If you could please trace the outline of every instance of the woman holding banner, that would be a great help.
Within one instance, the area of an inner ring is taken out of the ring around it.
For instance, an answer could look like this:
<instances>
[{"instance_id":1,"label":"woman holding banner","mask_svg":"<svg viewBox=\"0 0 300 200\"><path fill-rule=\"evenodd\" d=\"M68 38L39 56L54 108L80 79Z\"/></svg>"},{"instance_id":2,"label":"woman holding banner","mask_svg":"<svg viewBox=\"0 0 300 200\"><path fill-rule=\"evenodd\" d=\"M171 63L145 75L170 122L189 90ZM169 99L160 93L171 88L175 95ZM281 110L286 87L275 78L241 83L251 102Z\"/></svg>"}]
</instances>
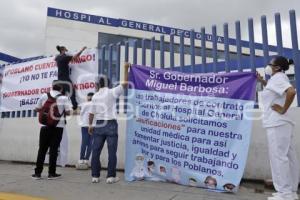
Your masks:
<instances>
[{"instance_id":1,"label":"woman holding banner","mask_svg":"<svg viewBox=\"0 0 300 200\"><path fill-rule=\"evenodd\" d=\"M289 200L298 199L297 192L299 180L299 166L295 146L293 142L294 132L294 123L289 113L289 109L294 99L296 92L293 86L291 85L287 76L284 72L289 69L289 65L293 64L293 60L288 60L284 57L280 56L275 56L265 69L266 75L270 75L271 77L268 82L263 79L261 75L257 73L257 78L265 87L262 93L263 119L263 125L267 132L271 168L273 183L277 192L272 194L274 195L267 200Z\"/></svg>"},{"instance_id":2,"label":"woman holding banner","mask_svg":"<svg viewBox=\"0 0 300 200\"><path fill-rule=\"evenodd\" d=\"M73 110L76 110L78 106L78 104L76 100L75 91L72 82L70 78L70 70L69 63L73 60L77 59L86 48L87 47L83 47L77 54L73 55L71 55L67 53L68 51L66 47L62 46L56 46L56 48L59 52L60 54L56 56L55 60L57 64L58 70L58 80L61 81L64 88L63 94L70 93L71 91L71 101L73 106Z\"/></svg>"}]
</instances>

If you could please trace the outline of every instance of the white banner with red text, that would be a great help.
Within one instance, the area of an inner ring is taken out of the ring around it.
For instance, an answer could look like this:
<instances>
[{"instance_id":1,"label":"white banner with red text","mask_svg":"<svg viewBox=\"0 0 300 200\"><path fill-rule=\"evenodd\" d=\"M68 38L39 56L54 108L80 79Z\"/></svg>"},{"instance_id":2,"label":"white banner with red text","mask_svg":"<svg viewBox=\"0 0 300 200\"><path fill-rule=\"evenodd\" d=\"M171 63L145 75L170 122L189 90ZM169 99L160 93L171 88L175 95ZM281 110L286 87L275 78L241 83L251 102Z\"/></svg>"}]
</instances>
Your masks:
<instances>
[{"instance_id":1,"label":"white banner with red text","mask_svg":"<svg viewBox=\"0 0 300 200\"><path fill-rule=\"evenodd\" d=\"M42 94L50 91L52 83L52 81L57 79L57 67L54 56L40 59L6 66L3 72L3 81L1 95L1 102L2 102L0 111L4 112L8 111L33 110ZM75 90L78 103L84 102L86 98L87 93L95 91L95 81L98 74L98 53L97 49L86 49L79 58L70 62L70 76Z\"/></svg>"}]
</instances>

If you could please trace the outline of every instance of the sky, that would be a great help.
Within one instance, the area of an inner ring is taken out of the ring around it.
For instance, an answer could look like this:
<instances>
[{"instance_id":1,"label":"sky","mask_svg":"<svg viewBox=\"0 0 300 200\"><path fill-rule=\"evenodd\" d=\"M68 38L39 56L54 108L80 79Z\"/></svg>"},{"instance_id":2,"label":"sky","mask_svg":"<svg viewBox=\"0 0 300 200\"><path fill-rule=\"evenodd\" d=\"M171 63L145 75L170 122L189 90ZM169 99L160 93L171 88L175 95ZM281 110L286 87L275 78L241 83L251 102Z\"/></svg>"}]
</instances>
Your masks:
<instances>
[{"instance_id":1,"label":"sky","mask_svg":"<svg viewBox=\"0 0 300 200\"><path fill-rule=\"evenodd\" d=\"M274 13L281 13L283 32L284 46L291 47L289 27L289 10L295 9L298 21L298 35L300 35L300 0L211 0L207 1L201 0L153 0L149 1L141 0L66 0L1 0L0 5L0 52L6 53L21 58L33 57L41 55L45 47L45 33L47 17L47 7L51 7L91 14L115 18L121 18L179 28L186 29L194 29L199 32L201 27L205 27L210 34L212 25L217 25L218 34L222 35L223 30L222 27L225 22L229 23L230 35L234 35L234 24L236 20L240 20L242 28L242 38L247 40L248 34L246 30L248 17L253 17L255 30L255 41L260 43L261 39L260 17L263 15L267 16L269 32L269 40L270 44L275 44L275 36Z\"/></svg>"}]
</instances>

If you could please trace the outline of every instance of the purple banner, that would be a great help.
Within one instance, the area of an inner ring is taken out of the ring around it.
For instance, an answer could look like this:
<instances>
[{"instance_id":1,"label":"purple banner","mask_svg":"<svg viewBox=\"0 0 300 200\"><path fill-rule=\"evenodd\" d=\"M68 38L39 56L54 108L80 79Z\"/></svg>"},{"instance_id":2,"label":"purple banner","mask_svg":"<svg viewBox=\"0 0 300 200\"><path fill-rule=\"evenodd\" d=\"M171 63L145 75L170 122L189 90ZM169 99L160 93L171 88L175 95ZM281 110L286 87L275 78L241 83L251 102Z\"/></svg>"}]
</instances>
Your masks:
<instances>
[{"instance_id":1,"label":"purple banner","mask_svg":"<svg viewBox=\"0 0 300 200\"><path fill-rule=\"evenodd\" d=\"M144 90L157 91L167 93L183 94L197 96L206 96L228 98L232 99L251 100L255 99L256 81L256 75L252 72L242 72L220 73L183 73L175 71L147 67L135 65L132 65L129 77L135 88L139 90Z\"/></svg>"}]
</instances>

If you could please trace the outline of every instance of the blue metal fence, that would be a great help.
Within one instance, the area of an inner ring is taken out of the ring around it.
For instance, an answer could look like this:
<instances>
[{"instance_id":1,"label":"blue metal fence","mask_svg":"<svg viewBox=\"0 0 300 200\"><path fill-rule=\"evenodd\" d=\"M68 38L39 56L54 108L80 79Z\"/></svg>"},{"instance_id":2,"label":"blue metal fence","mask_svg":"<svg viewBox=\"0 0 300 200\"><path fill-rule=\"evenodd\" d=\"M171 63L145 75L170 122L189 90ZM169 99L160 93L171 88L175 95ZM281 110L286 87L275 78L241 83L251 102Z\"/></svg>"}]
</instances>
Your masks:
<instances>
[{"instance_id":1,"label":"blue metal fence","mask_svg":"<svg viewBox=\"0 0 300 200\"><path fill-rule=\"evenodd\" d=\"M277 46L270 46L268 40L268 33L267 20L266 16L261 16L262 44L255 43L255 31L252 18L248 18L248 24L249 42L241 41L241 25L240 21L235 21L235 39L229 38L229 26L227 22L223 26L223 34L224 48L219 49L217 44L221 42L217 40L217 26L213 25L211 29L211 40L206 33L206 29L202 26L201 31L201 42L200 46L195 46L195 31L191 29L190 33L189 44L185 44L185 36L183 32L179 36L169 35L169 40L168 42L163 34L157 42L153 36L151 39L145 39L130 41L121 41L116 44L103 45L99 50L100 59L99 70L99 74L107 74L112 80L120 80L120 67L121 61L144 65L147 63L147 49L150 54L150 61L148 62L151 67L167 68L178 71L199 73L216 72L224 71L229 72L235 70L239 71L248 70L254 71L258 68L263 67L268 63L271 54L278 54L294 59L296 83L296 87L300 89L300 62L298 44L297 24L295 11L291 10L289 13L290 28L291 32L292 49L283 47L281 20L280 14L276 13L274 17L275 21L276 36ZM1 114L1 118L11 117L36 116L36 113L31 111L17 111L12 114L8 112ZM175 67L175 61L176 53L179 53L179 65ZM169 66L165 65L166 61L165 56L166 51L169 55ZM190 65L187 66L185 58L186 55L190 55ZM300 92L297 93L298 101L298 106L300 106ZM242 47L248 49L248 53L242 53ZM222 51L223 57L220 61L218 53ZM264 50L261 55L256 53L256 50ZM196 63L196 57L200 57L201 63ZM159 58L156 55L156 50L159 46ZM212 58L212 62L208 63L208 58ZM175 39L179 39L179 43L175 43ZM210 43L212 48L206 46ZM157 58L160 62L155 62ZM155 63L160 63L157 67ZM140 47L141 51L137 51ZM120 59L124 55L123 60ZM121 47L124 47L123 52ZM138 60L142 61L139 64Z\"/></svg>"},{"instance_id":2,"label":"blue metal fence","mask_svg":"<svg viewBox=\"0 0 300 200\"><path fill-rule=\"evenodd\" d=\"M268 39L267 16L261 16L262 40L262 44L255 43L255 32L252 18L248 18L248 25L249 41L247 42L241 40L241 28L240 21L235 22L236 39L229 38L229 27L226 22L223 26L224 34L222 38L224 38L224 49L220 50L217 45L221 41L217 41L217 26L212 26L211 40L205 36L207 36L205 28L201 28L202 41L199 47L195 46L195 30L190 30L190 44L185 44L185 36L182 32L179 37L179 44L175 42L176 35L170 35L168 43L165 40L165 36L162 34L157 42L154 37L150 39L144 38L140 40L128 41L123 43L119 43L120 46L125 46L125 57L124 61L142 65L146 65L146 49L150 50L150 67L171 68L176 68L177 70L184 71L186 64L185 55L190 54L190 68L186 70L193 72L215 72L224 71L229 72L233 70L244 71L242 70L248 69L254 71L258 68L266 65L269 61L270 53L283 55L294 59L296 65L295 70L298 77L297 72L299 63L297 58L299 54L295 11L291 10L290 15L291 33L292 49L287 48L283 48L283 44L281 22L281 18L279 13L275 13L275 21L277 46L269 45ZM102 52L102 60L100 67L100 73L104 73L102 70L107 68L105 61L105 59L110 57L109 55L112 51L104 51L107 49L116 48L117 44L111 44L109 45L105 45L101 48ZM176 44L179 47L177 51L179 54L179 65L175 67L175 48ZM170 61L169 59L170 66L165 66L165 52L169 53ZM218 54L221 50L225 57L220 61ZM194 59L198 56L201 57L201 63L196 63ZM211 52L210 58L212 58L212 63L207 62L208 57L208 52ZM247 48L249 53L243 53L241 48ZM264 50L261 55L257 54L255 50ZM207 43L212 43L212 48L207 48ZM156 54L157 47L159 47L159 59ZM121 54L121 48L114 50L119 54ZM138 54L138 48L141 48L141 55ZM235 53L235 59L229 56ZM137 63L138 60L141 56L141 63ZM232 50L231 46L235 46L236 50ZM200 48L199 52L195 51L195 48ZM117 59L117 63L121 63L121 61ZM130 48L133 48L132 53L130 52ZM159 63L158 67L154 63ZM160 62L156 62L157 58Z\"/></svg>"},{"instance_id":3,"label":"blue metal fence","mask_svg":"<svg viewBox=\"0 0 300 200\"><path fill-rule=\"evenodd\" d=\"M276 13L274 17L275 21L276 37L277 46L276 47L269 45L268 38L268 33L267 20L266 16L261 16L262 40L262 44L258 45L255 41L255 33L257 32L254 28L252 17L248 19L248 32L249 42L247 43L248 53L246 54L242 52L242 47L245 47L245 41L241 41L241 28L240 21L235 21L235 27L236 37L232 45L232 38L229 38L229 27L226 22L223 27L224 35L224 49L220 50L217 45L218 41L217 40L217 28L214 24L212 27L212 39L208 41L205 28L201 28L201 41L200 52L195 52L195 30L190 31L190 45L185 45L185 37L182 32L179 38L179 44L174 42L174 38L178 36L170 35L169 45L166 44L164 35L161 36L159 41L155 41L154 37L149 40L145 38L141 40L141 49L142 55L138 55L138 47L137 43L140 41L135 40L133 46L133 55L130 55L128 43L125 44L125 62L131 62L134 64L138 64L145 65L146 61L146 52L147 46L150 46L150 55L151 60L150 67L169 68L172 70L177 70L187 72L217 72L224 71L229 72L235 70L241 71L246 70L250 70L254 72L259 68L266 66L270 58L270 54L276 54L285 56L294 59L296 83L296 87L300 89L300 65L298 43L297 24L295 11L291 10L289 13L290 21L291 38L292 44L292 49L284 48L283 45L281 21L281 17L279 13ZM179 45L179 66L175 66L175 53L174 46ZM155 53L157 44L159 46L160 54L159 65L155 66L156 55ZM170 53L170 66L165 66L165 52ZM212 63L207 62L208 54L207 56L208 51L212 51ZM190 54L190 65L186 66L185 54ZM220 61L217 53L221 51L224 53L224 58ZM196 63L194 59L198 56L201 57L201 63ZM212 49L206 47L208 42L212 42ZM300 92L297 93L298 101L298 107L300 104ZM255 50L263 50L263 54L257 54ZM141 56L142 63L137 63L137 58ZM234 51L230 50L230 46L235 46L236 50ZM231 58L229 54L236 54L235 59ZM129 61L129 57L133 57L133 61ZM121 53L119 48L116 52ZM121 63L119 59L118 63Z\"/></svg>"}]
</instances>

